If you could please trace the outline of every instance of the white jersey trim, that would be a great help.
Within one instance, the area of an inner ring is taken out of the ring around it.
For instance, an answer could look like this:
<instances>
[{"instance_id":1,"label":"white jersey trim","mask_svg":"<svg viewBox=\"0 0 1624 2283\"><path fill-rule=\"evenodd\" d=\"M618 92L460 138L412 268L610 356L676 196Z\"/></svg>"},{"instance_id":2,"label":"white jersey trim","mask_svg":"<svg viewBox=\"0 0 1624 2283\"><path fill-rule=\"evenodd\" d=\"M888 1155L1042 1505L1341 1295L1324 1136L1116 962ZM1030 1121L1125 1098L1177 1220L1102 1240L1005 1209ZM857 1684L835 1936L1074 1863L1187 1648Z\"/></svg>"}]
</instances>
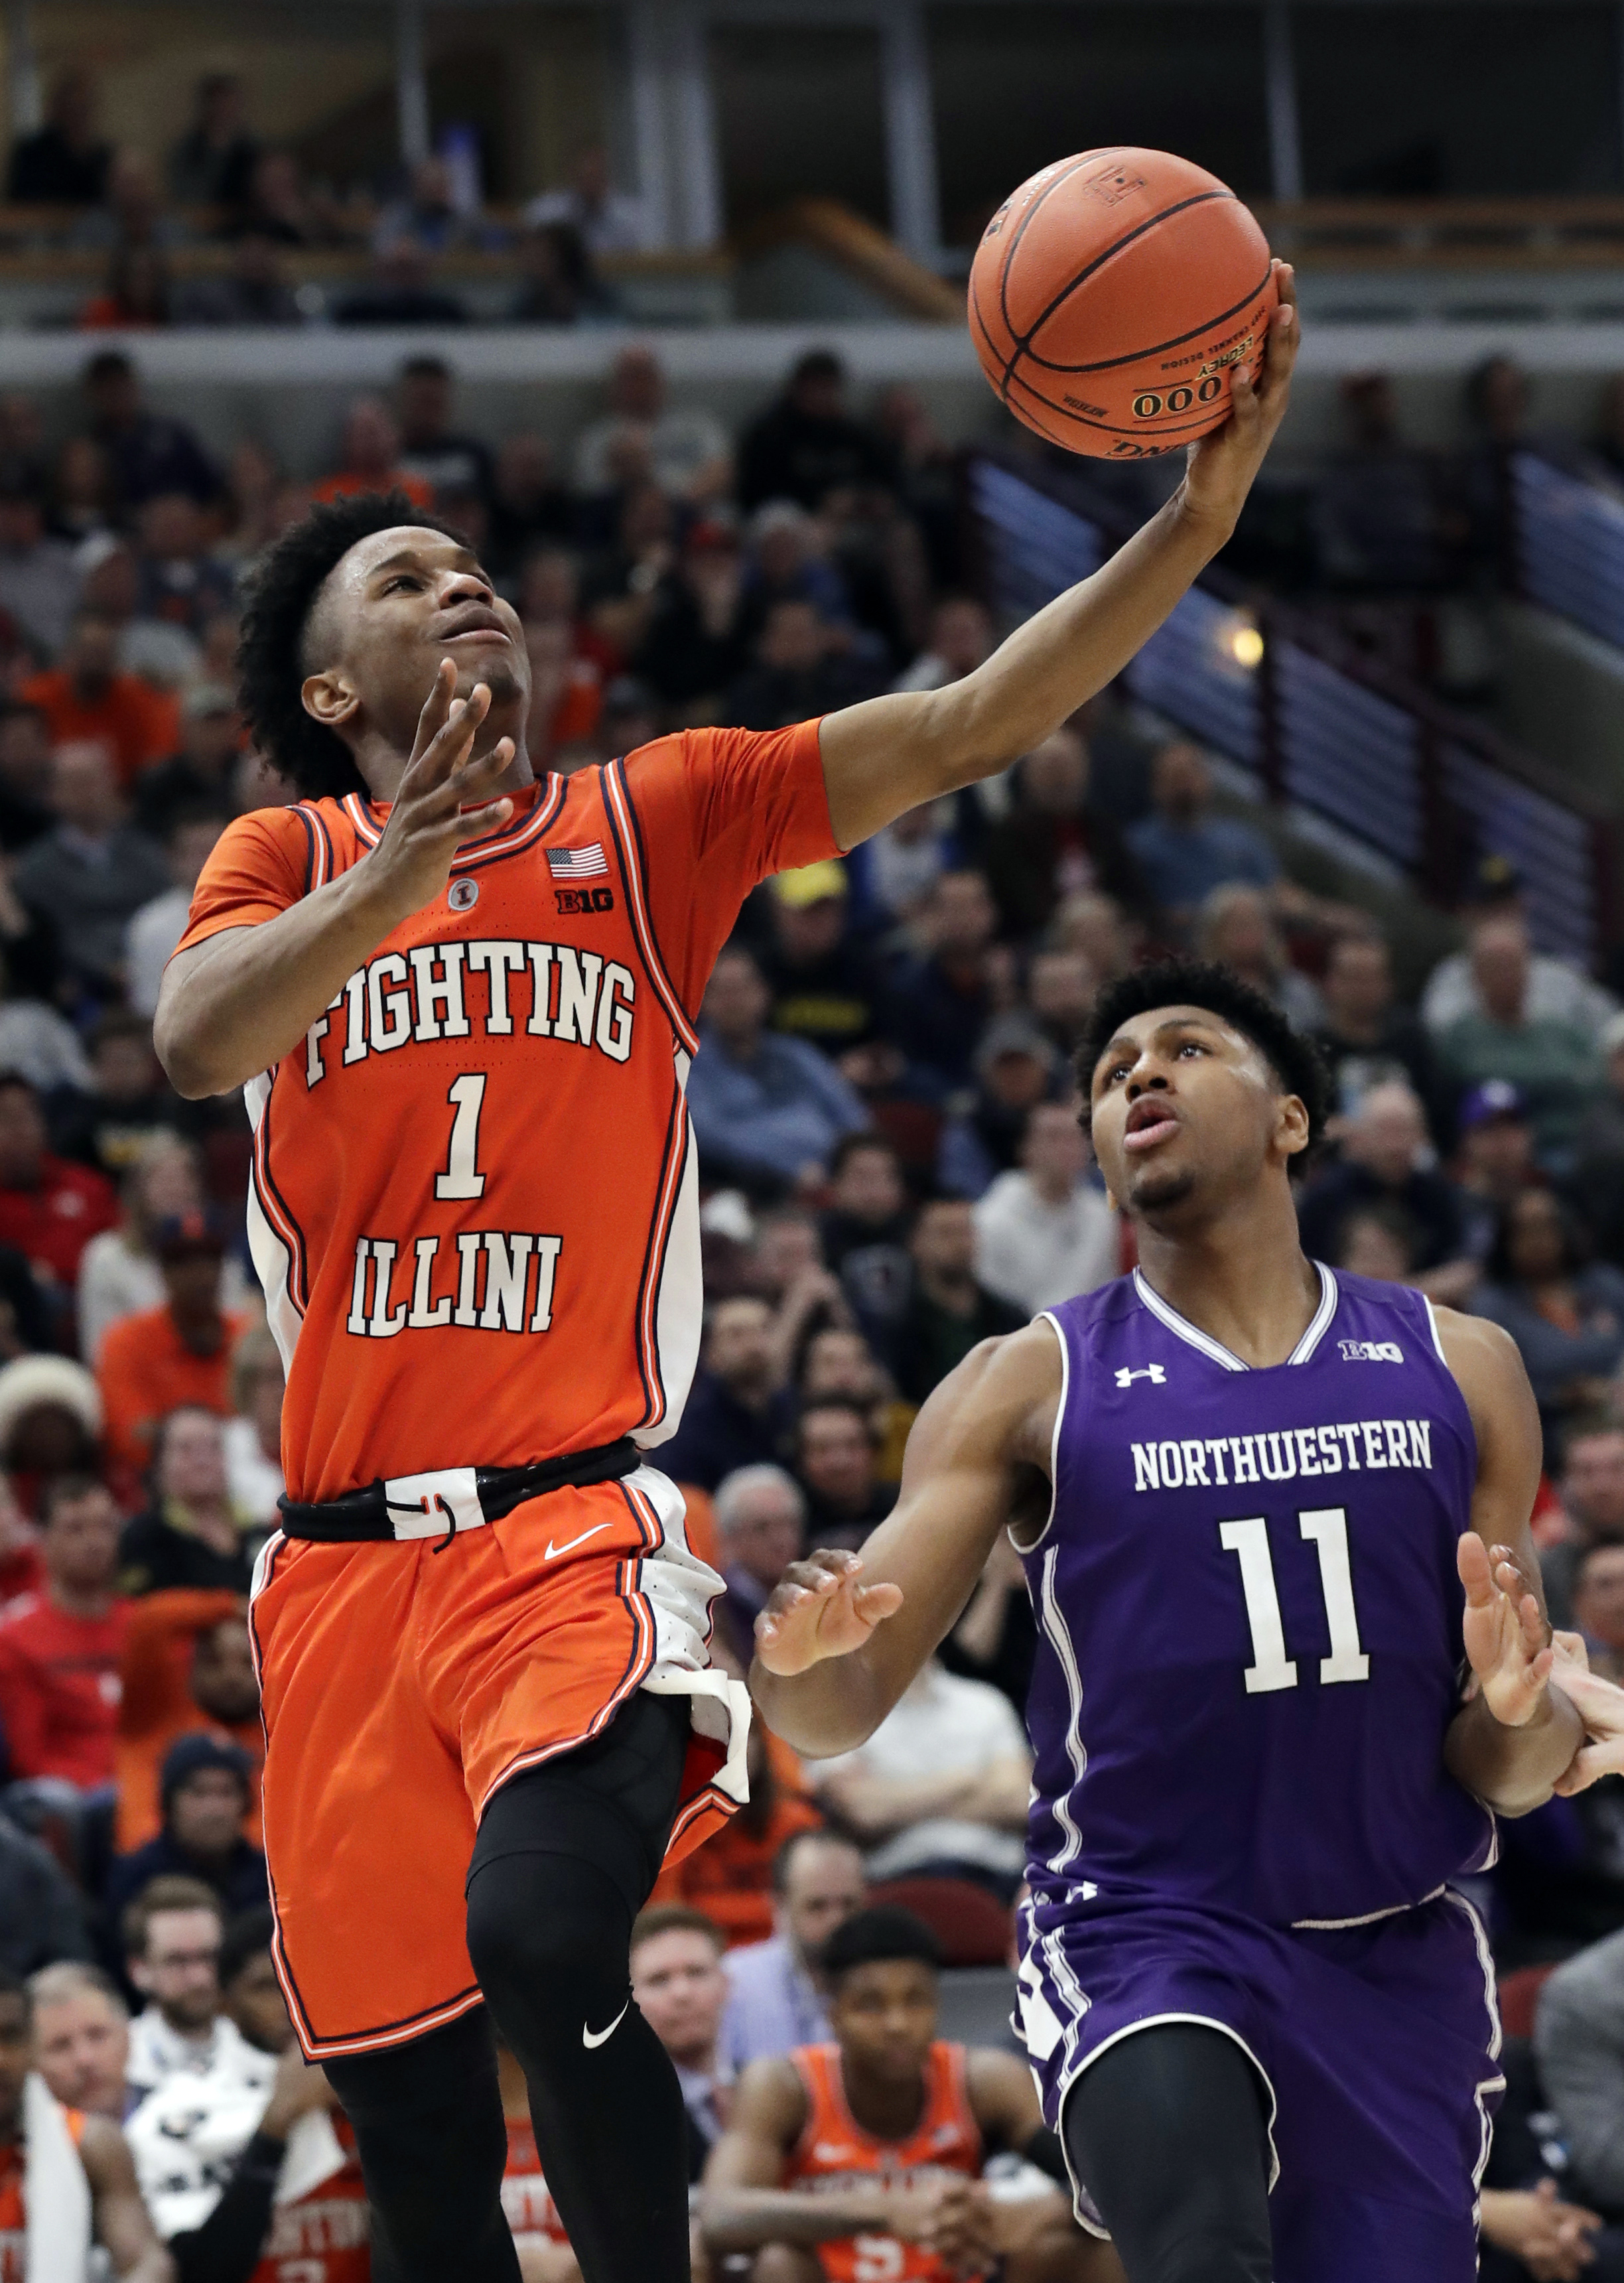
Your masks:
<instances>
[{"instance_id":1,"label":"white jersey trim","mask_svg":"<svg viewBox=\"0 0 1624 2283\"><path fill-rule=\"evenodd\" d=\"M1138 1266L1132 1272L1135 1291L1144 1305L1166 1329L1230 1372L1246 1372L1254 1368L1211 1336L1192 1323L1152 1288ZM1340 1295L1334 1274L1324 1263L1313 1263L1320 1281L1320 1298L1313 1317L1290 1355L1285 1360L1286 1367L1304 1364L1310 1360L1335 1315Z\"/></svg>"},{"instance_id":2,"label":"white jersey trim","mask_svg":"<svg viewBox=\"0 0 1624 2283\"><path fill-rule=\"evenodd\" d=\"M1293 1930L1322 1930L1328 1931L1350 1929L1379 1922L1429 1905L1445 1895L1447 1887L1441 1884L1417 1902L1396 1905L1354 1917L1340 1919L1308 1919L1290 1922Z\"/></svg>"},{"instance_id":3,"label":"white jersey trim","mask_svg":"<svg viewBox=\"0 0 1624 2283\"><path fill-rule=\"evenodd\" d=\"M1048 1513L1037 1535L1022 1544L1011 1525L1006 1533L1014 1550L1023 1557L1032 1554L1044 1544L1055 1520L1058 1506L1058 1470L1061 1438L1070 1393L1070 1367L1068 1344L1062 1327L1053 1311L1044 1311L1033 1319L1034 1323L1048 1323L1060 1346L1062 1375L1050 1448L1052 1497Z\"/></svg>"},{"instance_id":4,"label":"white jersey trim","mask_svg":"<svg viewBox=\"0 0 1624 2283\"><path fill-rule=\"evenodd\" d=\"M1483 1923L1478 1912L1467 1898L1452 1890L1446 1890L1444 1899L1465 1913L1472 1930L1484 1984L1484 2002L1489 2027L1488 2058L1491 2065L1497 2063L1502 2051L1503 2034L1496 1998L1496 1974ZM1505 2086L1504 2074L1496 2068L1490 2076L1478 2082L1474 2094L1480 2126L1480 2153L1473 2165L1474 2222L1480 2217L1481 2184L1490 2154L1492 2137L1492 2114L1487 2104L1489 2096L1504 2092Z\"/></svg>"},{"instance_id":5,"label":"white jersey trim","mask_svg":"<svg viewBox=\"0 0 1624 2283\"><path fill-rule=\"evenodd\" d=\"M1075 1862L1082 1848L1082 1834L1070 1811L1069 1801L1085 1777L1088 1756L1080 1734L1084 1692L1074 1647L1058 1608L1053 1591L1053 1573L1060 1549L1053 1546L1045 1554L1041 1566L1038 1619L1065 1676L1068 1698L1068 1717L1064 1744L1073 1769L1073 1781L1064 1795L1056 1794L1052 1803L1053 1815L1067 1835L1067 1844L1046 1867L1059 1874Z\"/></svg>"},{"instance_id":6,"label":"white jersey trim","mask_svg":"<svg viewBox=\"0 0 1624 2283\"><path fill-rule=\"evenodd\" d=\"M1429 1297L1423 1293L1422 1297L1433 1344L1440 1360L1447 1371L1449 1367L1444 1351L1434 1305Z\"/></svg>"}]
</instances>

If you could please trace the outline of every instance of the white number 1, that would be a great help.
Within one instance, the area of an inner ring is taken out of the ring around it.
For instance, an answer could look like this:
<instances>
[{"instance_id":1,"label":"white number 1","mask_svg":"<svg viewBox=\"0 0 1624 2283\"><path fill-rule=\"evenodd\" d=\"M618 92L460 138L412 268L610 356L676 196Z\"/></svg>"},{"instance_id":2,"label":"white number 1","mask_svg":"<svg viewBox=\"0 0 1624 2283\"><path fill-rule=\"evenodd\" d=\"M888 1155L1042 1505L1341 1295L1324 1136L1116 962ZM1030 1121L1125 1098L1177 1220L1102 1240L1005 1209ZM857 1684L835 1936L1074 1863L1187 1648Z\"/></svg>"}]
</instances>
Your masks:
<instances>
[{"instance_id":1,"label":"white number 1","mask_svg":"<svg viewBox=\"0 0 1624 2283\"><path fill-rule=\"evenodd\" d=\"M486 1177L477 1170L478 1126L486 1080L485 1073L469 1073L456 1079L448 1089L448 1101L457 1108L451 1133L447 1170L436 1177L435 1195L440 1200L466 1200L481 1198Z\"/></svg>"},{"instance_id":2,"label":"white number 1","mask_svg":"<svg viewBox=\"0 0 1624 2283\"><path fill-rule=\"evenodd\" d=\"M1282 1617L1264 1517L1224 1522L1220 1526L1221 1545L1239 1557L1254 1660L1243 1673L1247 1693L1266 1693L1297 1686L1297 1663L1286 1656ZM1317 1545L1332 1653L1319 1662L1321 1685L1369 1680L1370 1659L1362 1648L1353 1591L1346 1512L1341 1508L1300 1512L1298 1519L1302 1539Z\"/></svg>"}]
</instances>

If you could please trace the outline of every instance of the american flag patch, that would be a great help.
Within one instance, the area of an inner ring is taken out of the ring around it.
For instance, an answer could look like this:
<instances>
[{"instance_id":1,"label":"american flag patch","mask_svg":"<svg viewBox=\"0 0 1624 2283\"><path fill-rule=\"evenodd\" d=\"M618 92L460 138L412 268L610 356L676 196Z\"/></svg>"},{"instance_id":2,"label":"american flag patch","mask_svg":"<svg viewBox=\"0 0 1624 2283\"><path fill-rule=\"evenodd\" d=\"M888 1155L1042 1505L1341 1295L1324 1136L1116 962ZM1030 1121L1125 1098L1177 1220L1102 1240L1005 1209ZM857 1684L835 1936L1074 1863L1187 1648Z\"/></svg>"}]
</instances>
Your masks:
<instances>
[{"instance_id":1,"label":"american flag patch","mask_svg":"<svg viewBox=\"0 0 1624 2283\"><path fill-rule=\"evenodd\" d=\"M593 842L579 847L548 847L545 852L552 877L556 880L576 881L607 875L608 868L602 843Z\"/></svg>"}]
</instances>

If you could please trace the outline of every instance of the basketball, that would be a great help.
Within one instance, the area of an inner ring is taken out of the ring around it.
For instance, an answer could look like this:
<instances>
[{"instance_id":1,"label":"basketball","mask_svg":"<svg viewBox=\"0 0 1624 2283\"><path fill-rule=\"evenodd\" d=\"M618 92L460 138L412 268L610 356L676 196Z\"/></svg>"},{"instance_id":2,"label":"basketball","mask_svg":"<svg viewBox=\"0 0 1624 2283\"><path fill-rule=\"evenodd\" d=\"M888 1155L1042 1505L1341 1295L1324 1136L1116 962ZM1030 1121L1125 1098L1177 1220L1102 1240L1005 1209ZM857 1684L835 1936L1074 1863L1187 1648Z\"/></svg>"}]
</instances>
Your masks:
<instances>
[{"instance_id":1,"label":"basketball","mask_svg":"<svg viewBox=\"0 0 1624 2283\"><path fill-rule=\"evenodd\" d=\"M972 264L968 299L971 333L986 377L1006 407L1034 432L1076 454L1126 460L1155 456L1201 438L1227 419L1235 369L1255 379L1262 364L1270 315L1278 299L1267 242L1257 221L1226 185L1203 168L1167 152L1115 146L1078 154L1040 169L1007 199L986 227Z\"/></svg>"}]
</instances>

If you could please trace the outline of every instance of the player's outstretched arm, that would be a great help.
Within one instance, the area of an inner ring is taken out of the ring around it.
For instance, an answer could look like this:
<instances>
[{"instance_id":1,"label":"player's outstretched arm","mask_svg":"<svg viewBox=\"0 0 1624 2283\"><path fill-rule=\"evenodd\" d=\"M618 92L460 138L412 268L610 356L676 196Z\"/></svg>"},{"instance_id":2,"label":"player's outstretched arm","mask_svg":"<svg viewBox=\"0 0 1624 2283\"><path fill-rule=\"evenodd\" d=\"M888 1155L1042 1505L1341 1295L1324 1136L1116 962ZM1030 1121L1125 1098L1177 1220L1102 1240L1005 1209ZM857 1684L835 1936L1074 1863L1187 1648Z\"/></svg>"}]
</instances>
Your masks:
<instances>
[{"instance_id":1,"label":"player's outstretched arm","mask_svg":"<svg viewBox=\"0 0 1624 2283\"><path fill-rule=\"evenodd\" d=\"M492 798L515 755L511 740L503 738L478 760L471 753L491 697L481 684L465 700L453 698L456 666L446 659L422 713L411 760L401 780L379 845L349 870L268 922L221 931L175 957L166 970L154 1024L155 1048L173 1086L188 1100L231 1090L273 1065L295 1047L356 970L394 928L443 892L458 847L504 824L512 809L508 799Z\"/></svg>"},{"instance_id":2,"label":"player's outstretched arm","mask_svg":"<svg viewBox=\"0 0 1624 2283\"><path fill-rule=\"evenodd\" d=\"M1581 1737L1579 1718L1567 1697L1550 1686L1555 1660L1528 1523L1542 1465L1538 1412L1520 1357L1507 1334L1488 1321L1440 1310L1435 1313L1444 1354L1471 1413L1479 1452L1470 1528L1458 1543L1457 1566L1466 1599L1462 1637L1472 1675L1472 1695L1451 1725L1445 1741L1445 1762L1458 1781L1498 1813L1519 1816L1544 1803L1573 1760Z\"/></svg>"},{"instance_id":3,"label":"player's outstretched arm","mask_svg":"<svg viewBox=\"0 0 1624 2283\"><path fill-rule=\"evenodd\" d=\"M1232 534L1243 503L1286 409L1300 332L1292 270L1276 261L1280 295L1257 388L1236 377L1231 420L1190 449L1185 479L1169 503L1097 573L1061 596L1018 629L975 673L937 691L884 696L827 716L820 726L820 745L833 830L842 846L851 847L919 803L998 772L1042 740L1123 670Z\"/></svg>"},{"instance_id":4,"label":"player's outstretched arm","mask_svg":"<svg viewBox=\"0 0 1624 2283\"><path fill-rule=\"evenodd\" d=\"M932 1393L910 1433L898 1505L866 1541L862 1555L820 1549L789 1569L758 1619L750 1692L768 1727L807 1757L822 1757L856 1748L874 1732L963 1610L1000 1529L1008 1523L1041 1524L1051 1497L1045 1472L1062 1374L1058 1343L1047 1324L980 1344Z\"/></svg>"}]
</instances>

